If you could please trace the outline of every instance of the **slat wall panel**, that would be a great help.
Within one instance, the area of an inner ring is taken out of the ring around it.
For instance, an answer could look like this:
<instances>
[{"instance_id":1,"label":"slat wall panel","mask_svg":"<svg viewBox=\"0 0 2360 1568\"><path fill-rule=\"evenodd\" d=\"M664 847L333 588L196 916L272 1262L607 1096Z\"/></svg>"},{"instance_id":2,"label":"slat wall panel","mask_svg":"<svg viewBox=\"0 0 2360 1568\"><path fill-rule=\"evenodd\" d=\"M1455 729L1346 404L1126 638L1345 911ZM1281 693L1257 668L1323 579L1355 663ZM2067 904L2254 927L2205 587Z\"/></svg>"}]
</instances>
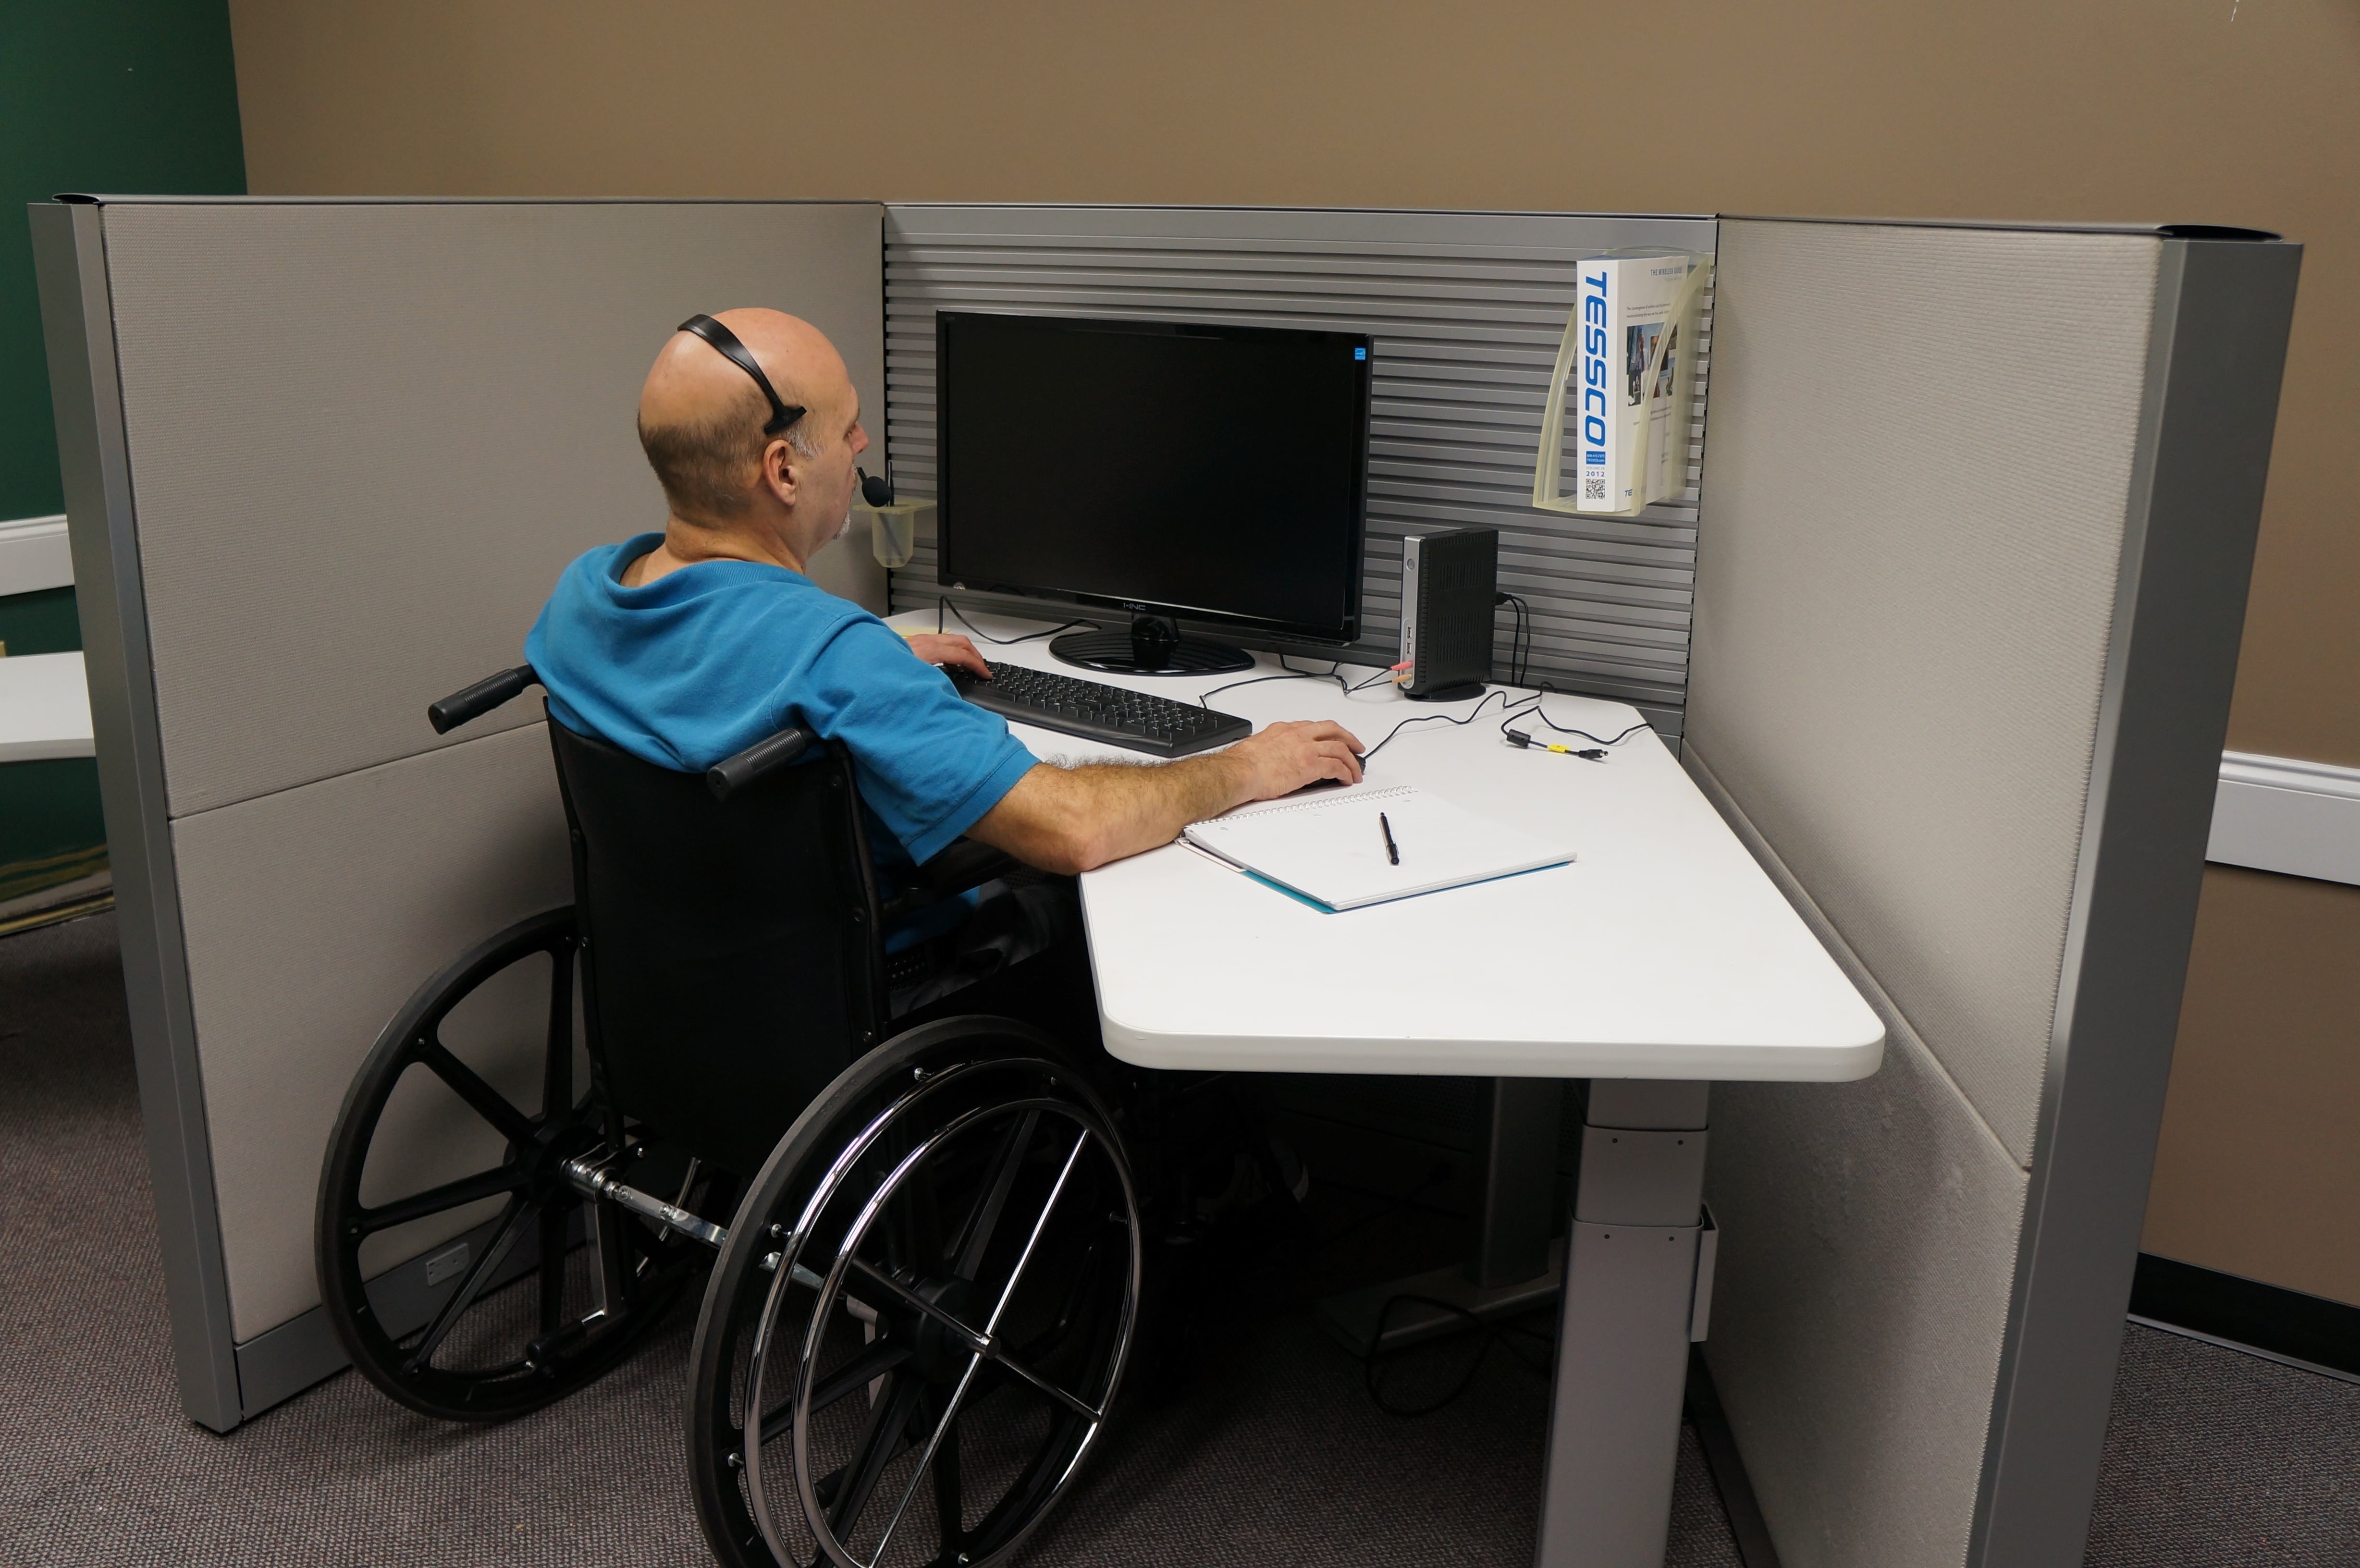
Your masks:
<instances>
[{"instance_id":1,"label":"slat wall panel","mask_svg":"<svg viewBox=\"0 0 2360 1568\"><path fill-rule=\"evenodd\" d=\"M1436 214L1269 210L1008 208L889 205L886 224L887 442L898 482L910 497L935 495L934 311L944 309L1225 321L1369 332L1376 345L1361 639L1352 657L1386 663L1398 657L1400 543L1406 534L1472 524L1500 528L1502 588L1532 605L1530 680L1635 702L1666 733L1677 734L1685 697L1703 410L1710 349L1710 295L1699 338L1697 426L1686 495L1632 518L1579 518L1530 507L1531 470L1547 384L1582 258L1633 245L1712 249L1712 221L1502 213ZM932 607L940 596L930 524L909 566L891 574L894 609ZM960 593L958 602L1039 618L1042 603ZM1499 615L1498 668L1505 675L1513 618ZM1054 453L1056 410L1042 409L1044 452ZM1043 465L1043 484L1054 484L1054 455Z\"/></svg>"}]
</instances>

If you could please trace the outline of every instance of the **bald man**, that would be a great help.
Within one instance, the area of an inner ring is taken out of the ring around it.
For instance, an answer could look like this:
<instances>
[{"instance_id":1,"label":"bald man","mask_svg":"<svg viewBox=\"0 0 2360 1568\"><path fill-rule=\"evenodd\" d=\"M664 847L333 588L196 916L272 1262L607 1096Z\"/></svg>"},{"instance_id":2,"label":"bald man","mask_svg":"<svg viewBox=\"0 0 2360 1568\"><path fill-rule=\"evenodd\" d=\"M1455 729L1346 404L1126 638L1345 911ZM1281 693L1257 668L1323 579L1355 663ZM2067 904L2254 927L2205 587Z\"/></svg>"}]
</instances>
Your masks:
<instances>
[{"instance_id":1,"label":"bald man","mask_svg":"<svg viewBox=\"0 0 2360 1568\"><path fill-rule=\"evenodd\" d=\"M963 835L981 840L1041 870L1068 876L1171 842L1187 823L1322 780L1359 781L1360 743L1332 722L1276 724L1223 751L1157 765L1059 767L1036 762L999 717L965 702L937 666L958 665L988 678L988 664L966 637L898 634L871 614L815 586L805 566L847 528L867 437L846 365L827 338L804 321L769 310L732 310L714 319L754 357L779 402L710 339L683 329L661 350L643 387L637 427L670 507L663 531L591 550L567 568L525 644L558 721L664 767L695 772L792 724L843 745L852 757L881 867L923 864ZM925 912L888 940L890 951L944 934L968 914L964 904Z\"/></svg>"}]
</instances>

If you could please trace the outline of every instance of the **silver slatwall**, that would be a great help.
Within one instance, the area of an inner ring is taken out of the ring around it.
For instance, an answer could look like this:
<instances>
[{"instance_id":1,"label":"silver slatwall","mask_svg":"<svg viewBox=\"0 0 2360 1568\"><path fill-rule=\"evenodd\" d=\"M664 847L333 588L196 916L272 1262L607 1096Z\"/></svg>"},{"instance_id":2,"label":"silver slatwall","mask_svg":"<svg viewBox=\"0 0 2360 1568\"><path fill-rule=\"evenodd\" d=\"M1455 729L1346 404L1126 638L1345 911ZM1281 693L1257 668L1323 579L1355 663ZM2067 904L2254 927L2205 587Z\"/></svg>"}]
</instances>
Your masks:
<instances>
[{"instance_id":1,"label":"silver slatwall","mask_svg":"<svg viewBox=\"0 0 2360 1568\"><path fill-rule=\"evenodd\" d=\"M1635 519L1590 519L1535 510L1527 504L1544 397L1582 258L1625 247L1670 246L1711 253L1717 226L1710 218L1307 210L888 204L886 224L887 439L897 478L910 497L934 495L934 311L939 308L1241 322L1368 332L1377 340L1361 657L1381 664L1397 657L1401 539L1407 533L1476 524L1502 529L1502 589L1525 597L1534 612L1530 679L1639 703L1659 728L1677 734L1686 691L1701 435L1691 450L1690 489L1679 503L1656 505ZM893 608L932 607L939 596L930 531L909 567L892 574ZM1039 603L961 595L961 601L1040 617ZM1709 296L1697 394L1701 412L1710 334ZM1046 451L1055 452L1055 409L1042 409ZM1510 616L1501 612L1499 669L1505 675Z\"/></svg>"}]
</instances>

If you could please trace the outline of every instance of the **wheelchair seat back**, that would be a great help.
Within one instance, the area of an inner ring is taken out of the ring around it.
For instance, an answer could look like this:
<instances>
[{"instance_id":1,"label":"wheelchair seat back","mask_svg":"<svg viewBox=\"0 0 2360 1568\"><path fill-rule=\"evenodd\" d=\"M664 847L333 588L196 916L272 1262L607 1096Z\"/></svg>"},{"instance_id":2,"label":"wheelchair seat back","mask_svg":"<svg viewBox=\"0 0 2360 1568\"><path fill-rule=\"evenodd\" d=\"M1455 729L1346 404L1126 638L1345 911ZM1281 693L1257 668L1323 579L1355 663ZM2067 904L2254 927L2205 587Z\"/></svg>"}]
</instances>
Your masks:
<instances>
[{"instance_id":1,"label":"wheelchair seat back","mask_svg":"<svg viewBox=\"0 0 2360 1568\"><path fill-rule=\"evenodd\" d=\"M832 746L716 800L704 776L660 768L550 719L549 728L571 836L588 1050L613 1106L704 1159L750 1179L801 1111L854 1059L877 1042L885 1016L878 897L849 758Z\"/></svg>"}]
</instances>

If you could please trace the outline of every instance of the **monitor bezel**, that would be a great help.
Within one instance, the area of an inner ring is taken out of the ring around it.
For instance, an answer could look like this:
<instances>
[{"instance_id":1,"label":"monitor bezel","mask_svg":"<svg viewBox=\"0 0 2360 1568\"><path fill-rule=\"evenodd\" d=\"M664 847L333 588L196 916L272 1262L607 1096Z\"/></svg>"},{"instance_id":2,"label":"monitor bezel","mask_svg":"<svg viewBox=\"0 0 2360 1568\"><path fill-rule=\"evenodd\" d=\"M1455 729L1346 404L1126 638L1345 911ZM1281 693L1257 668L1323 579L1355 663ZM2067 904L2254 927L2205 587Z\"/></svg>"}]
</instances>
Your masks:
<instances>
[{"instance_id":1,"label":"monitor bezel","mask_svg":"<svg viewBox=\"0 0 2360 1568\"><path fill-rule=\"evenodd\" d=\"M1357 643L1361 634L1366 555L1372 392L1377 347L1371 334L1346 331L1279 327L1184 318L1112 318L1045 314L1019 310L940 310L935 313L936 384L935 427L937 521L935 572L937 585L964 592L1000 593L1088 607L1180 618L1338 647ZM1043 583L1022 583L953 577L951 566L952 540L956 529L948 440L951 322L980 319L1016 320L1076 330L1142 336L1203 335L1228 338L1325 339L1340 347L1360 347L1366 354L1354 361L1359 396L1347 590L1341 626L1317 625L1251 615L1210 607L1099 594Z\"/></svg>"}]
</instances>

